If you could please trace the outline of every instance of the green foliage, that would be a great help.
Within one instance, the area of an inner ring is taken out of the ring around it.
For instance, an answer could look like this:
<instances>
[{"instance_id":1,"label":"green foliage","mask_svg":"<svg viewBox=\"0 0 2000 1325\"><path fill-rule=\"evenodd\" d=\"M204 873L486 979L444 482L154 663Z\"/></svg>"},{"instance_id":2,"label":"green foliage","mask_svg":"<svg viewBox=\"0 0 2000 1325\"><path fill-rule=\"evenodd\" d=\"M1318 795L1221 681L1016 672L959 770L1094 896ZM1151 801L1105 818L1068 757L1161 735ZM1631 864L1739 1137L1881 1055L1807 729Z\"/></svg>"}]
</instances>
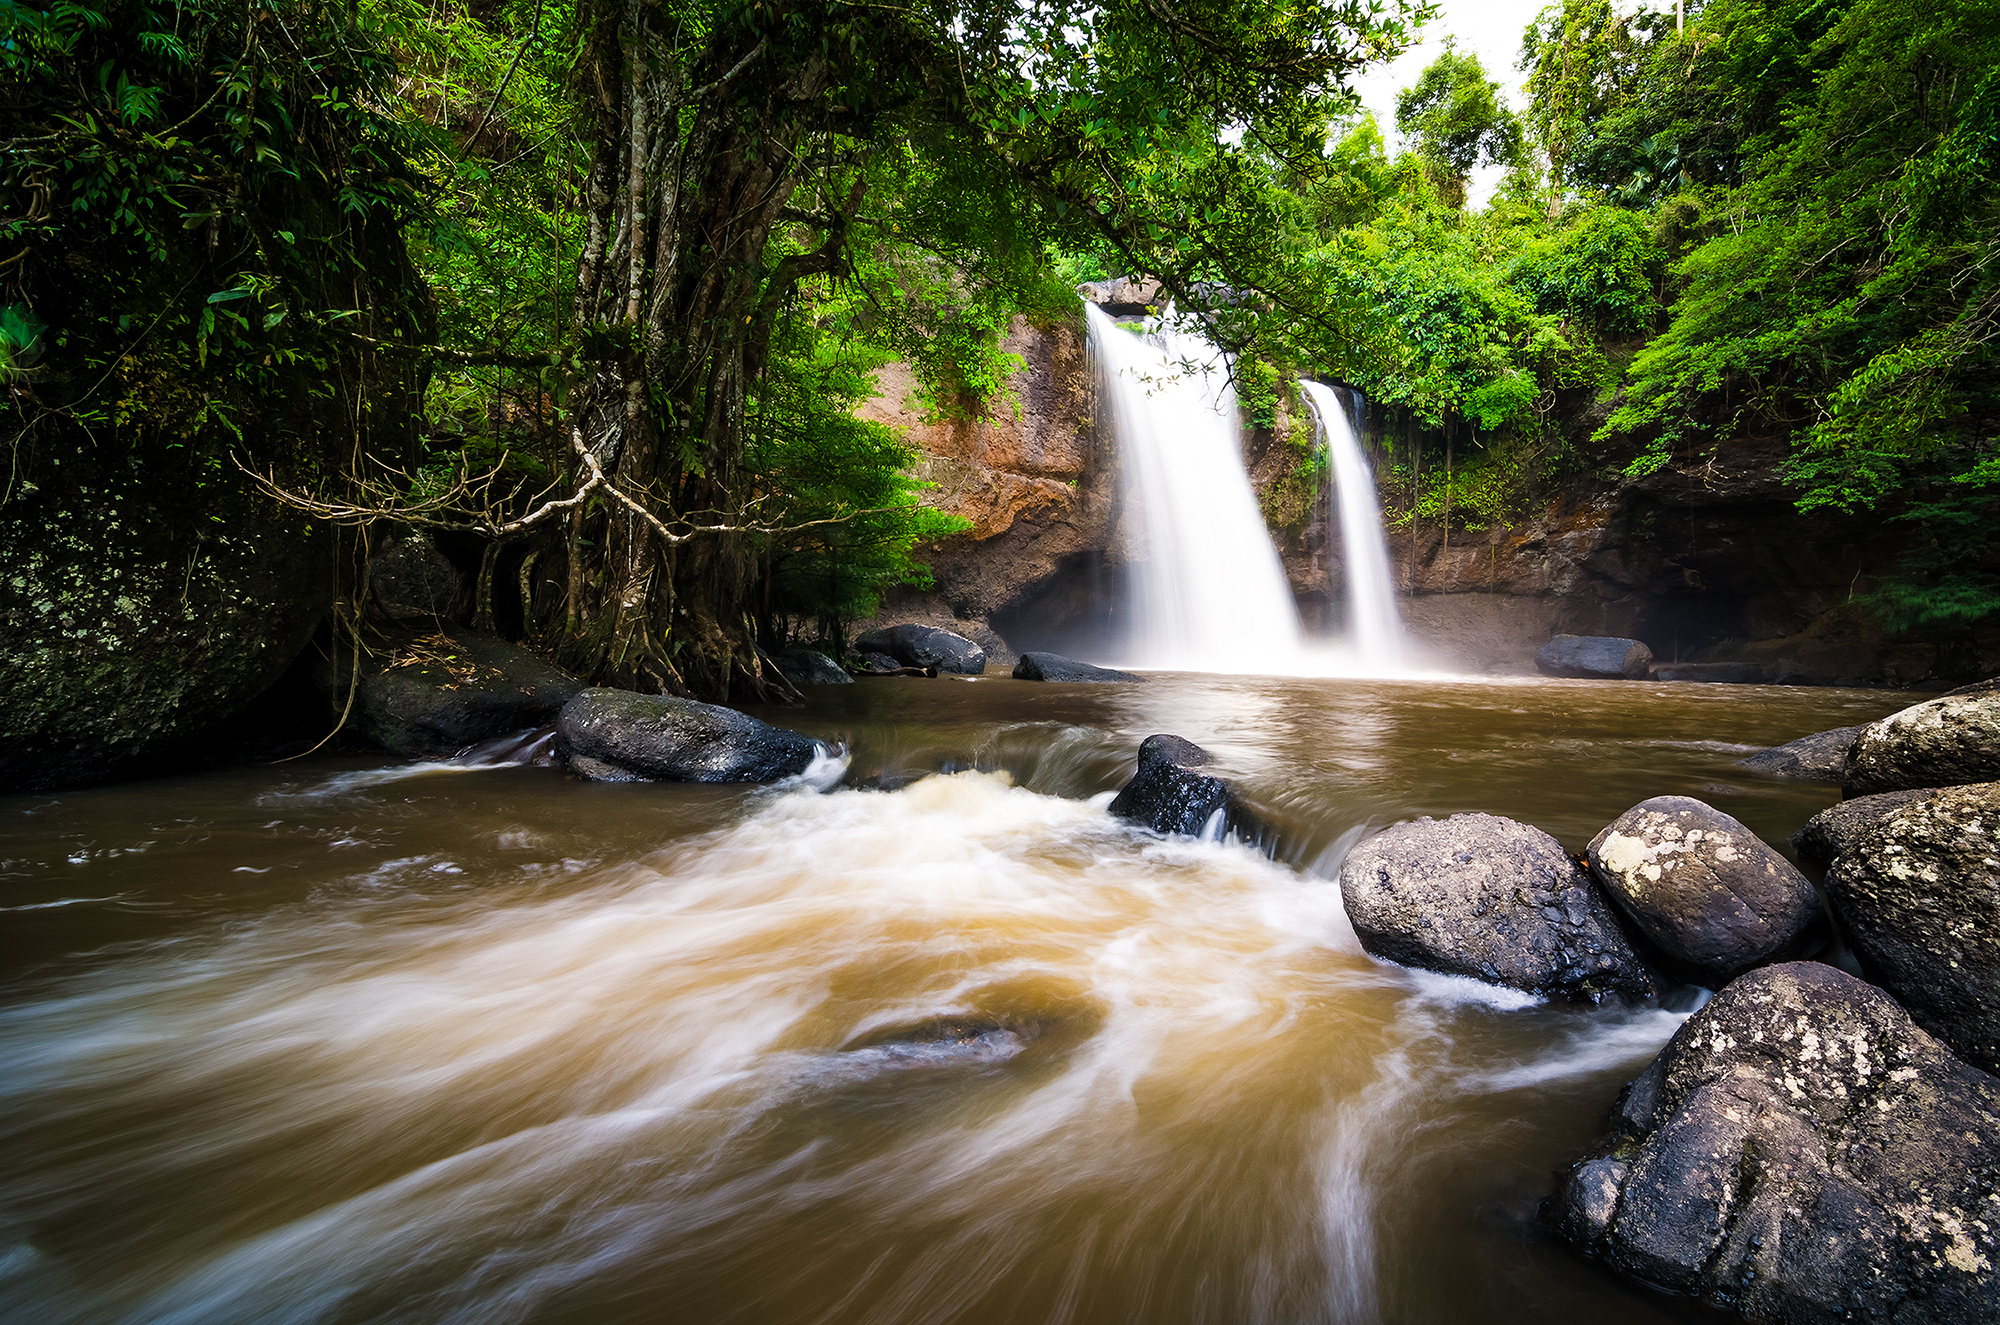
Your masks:
<instances>
[{"instance_id":1,"label":"green foliage","mask_svg":"<svg viewBox=\"0 0 2000 1325\"><path fill-rule=\"evenodd\" d=\"M1498 85L1487 78L1482 64L1475 55L1459 52L1449 40L1438 58L1423 70L1416 84L1397 94L1398 131L1414 143L1419 156L1438 167L1450 182L1456 201L1462 200L1465 179L1480 163L1509 164L1517 159L1523 142L1520 122L1501 98Z\"/></svg>"},{"instance_id":2,"label":"green foliage","mask_svg":"<svg viewBox=\"0 0 2000 1325\"><path fill-rule=\"evenodd\" d=\"M1604 337L1630 337L1647 329L1659 311L1658 293L1665 264L1646 216L1610 206L1583 210L1569 225L1533 237L1514 260L1511 281L1531 298L1538 312L1573 318Z\"/></svg>"}]
</instances>

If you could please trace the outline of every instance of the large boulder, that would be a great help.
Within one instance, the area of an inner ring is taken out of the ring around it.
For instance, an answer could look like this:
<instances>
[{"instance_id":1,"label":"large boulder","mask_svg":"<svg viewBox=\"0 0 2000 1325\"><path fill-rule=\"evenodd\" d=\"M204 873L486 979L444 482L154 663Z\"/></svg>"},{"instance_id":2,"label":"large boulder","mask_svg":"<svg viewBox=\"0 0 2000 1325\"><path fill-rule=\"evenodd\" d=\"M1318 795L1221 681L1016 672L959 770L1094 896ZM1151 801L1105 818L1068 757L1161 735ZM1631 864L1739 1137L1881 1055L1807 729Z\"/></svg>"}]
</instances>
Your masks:
<instances>
[{"instance_id":1,"label":"large boulder","mask_svg":"<svg viewBox=\"0 0 2000 1325\"><path fill-rule=\"evenodd\" d=\"M1610 994L1643 999L1656 993L1648 972L1588 875L1550 835L1534 827L1489 814L1459 814L1441 822L1427 818L1394 826L1352 849L1341 866L1339 881L1347 913L1366 951L1401 964L1478 979L1532 992L1598 1000Z\"/></svg>"},{"instance_id":2,"label":"large boulder","mask_svg":"<svg viewBox=\"0 0 2000 1325\"><path fill-rule=\"evenodd\" d=\"M1147 679L1143 676L1081 662L1055 653L1031 651L1020 655L1011 674L1016 679L1046 682L1142 682Z\"/></svg>"},{"instance_id":3,"label":"large boulder","mask_svg":"<svg viewBox=\"0 0 2000 1325\"><path fill-rule=\"evenodd\" d=\"M941 672L975 675L982 673L986 663L986 652L977 644L963 636L936 627L905 623L870 632L856 641L856 650L862 654L879 653L893 658L902 666L924 669L934 668Z\"/></svg>"},{"instance_id":4,"label":"large boulder","mask_svg":"<svg viewBox=\"0 0 2000 1325\"><path fill-rule=\"evenodd\" d=\"M1842 780L1849 748L1867 724L1862 724L1819 732L1764 750L1738 761L1737 766L1774 776L1837 784Z\"/></svg>"},{"instance_id":5,"label":"large boulder","mask_svg":"<svg viewBox=\"0 0 2000 1325\"><path fill-rule=\"evenodd\" d=\"M1849 852L1891 814L1911 802L1934 794L1931 789L1909 789L1858 797L1842 801L1815 815L1788 840L1801 859L1825 866Z\"/></svg>"},{"instance_id":6,"label":"large boulder","mask_svg":"<svg viewBox=\"0 0 2000 1325\"><path fill-rule=\"evenodd\" d=\"M1231 834L1247 839L1262 839L1266 830L1257 816L1245 806L1225 781L1193 770L1211 764L1212 758L1202 747L1177 736L1161 734L1148 737L1139 747L1136 772L1108 806L1111 815L1166 835L1218 838Z\"/></svg>"},{"instance_id":7,"label":"large boulder","mask_svg":"<svg viewBox=\"0 0 2000 1325\"><path fill-rule=\"evenodd\" d=\"M1763 1322L1895 1321L1898 1325L1968 1325L2000 1317L2000 1081L1955 1059L1882 992L1829 966L1803 962L1762 968L1732 983L1686 1023L1621 1100L1611 1137L1595 1156L1574 1167L1548 1209L1559 1235L1627 1276Z\"/></svg>"},{"instance_id":8,"label":"large boulder","mask_svg":"<svg viewBox=\"0 0 2000 1325\"><path fill-rule=\"evenodd\" d=\"M564 706L557 721L557 749L571 771L594 781L650 780L711 783L759 783L803 773L826 748L801 733L775 727L733 710L695 701L594 687L583 691Z\"/></svg>"},{"instance_id":9,"label":"large boulder","mask_svg":"<svg viewBox=\"0 0 2000 1325\"><path fill-rule=\"evenodd\" d=\"M2000 782L1940 790L1897 808L1838 858L1825 877L1829 896L1869 974L1889 989L1921 1024L1968 1061L1989 1071L2000 1071L2000 842Z\"/></svg>"},{"instance_id":10,"label":"large boulder","mask_svg":"<svg viewBox=\"0 0 2000 1325\"><path fill-rule=\"evenodd\" d=\"M1650 675L1653 657L1650 647L1638 640L1612 637L1592 637L1557 634L1537 652L1536 666L1541 673L1552 677L1598 679L1645 679Z\"/></svg>"},{"instance_id":11,"label":"large boulder","mask_svg":"<svg viewBox=\"0 0 2000 1325\"><path fill-rule=\"evenodd\" d=\"M1652 943L1706 984L1717 985L1788 947L1822 912L1813 884L1789 862L1733 818L1691 797L1665 796L1642 801L1600 832L1588 847L1588 861L1610 897Z\"/></svg>"},{"instance_id":12,"label":"large boulder","mask_svg":"<svg viewBox=\"0 0 2000 1325\"><path fill-rule=\"evenodd\" d=\"M584 689L583 684L525 650L487 634L464 627L451 627L423 633L408 631L392 634L385 650L362 656L350 722L362 735L395 754L410 757L450 754L479 741L552 723L561 709ZM354 674L352 654L344 651L338 659L319 665L315 675L336 711L346 707L347 688Z\"/></svg>"},{"instance_id":13,"label":"large boulder","mask_svg":"<svg viewBox=\"0 0 2000 1325\"><path fill-rule=\"evenodd\" d=\"M303 650L335 599L335 530L212 475L205 490L187 491L121 448L110 470L92 470L98 456L68 456L68 463L30 483L26 448L9 495L0 506L0 654L9 681L0 694L0 792L39 790L91 783L200 759L200 734L235 717L279 678Z\"/></svg>"},{"instance_id":14,"label":"large boulder","mask_svg":"<svg viewBox=\"0 0 2000 1325\"><path fill-rule=\"evenodd\" d=\"M1856 796L1900 789L1959 785L2000 779L2000 691L1971 688L1971 693L1944 696L1906 708L1863 729L1848 754L1842 785L1845 796Z\"/></svg>"},{"instance_id":15,"label":"large boulder","mask_svg":"<svg viewBox=\"0 0 2000 1325\"><path fill-rule=\"evenodd\" d=\"M827 654L802 645L795 645L772 655L770 660L779 672L794 686L837 684L852 684L853 678Z\"/></svg>"},{"instance_id":16,"label":"large boulder","mask_svg":"<svg viewBox=\"0 0 2000 1325\"><path fill-rule=\"evenodd\" d=\"M463 586L458 570L437 547L432 537L424 531L411 530L392 535L368 557L368 595L378 610L392 619L429 618L441 621L452 618L459 609Z\"/></svg>"}]
</instances>

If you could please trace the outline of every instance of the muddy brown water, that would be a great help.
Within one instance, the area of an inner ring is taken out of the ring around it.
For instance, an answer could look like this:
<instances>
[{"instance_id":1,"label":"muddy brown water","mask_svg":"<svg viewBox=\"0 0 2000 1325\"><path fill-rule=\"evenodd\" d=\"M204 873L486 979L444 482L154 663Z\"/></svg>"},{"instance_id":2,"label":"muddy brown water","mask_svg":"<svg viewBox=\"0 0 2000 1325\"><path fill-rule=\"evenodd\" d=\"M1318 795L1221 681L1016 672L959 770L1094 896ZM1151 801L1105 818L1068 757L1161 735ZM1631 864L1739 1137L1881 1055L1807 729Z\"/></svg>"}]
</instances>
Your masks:
<instances>
[{"instance_id":1,"label":"muddy brown water","mask_svg":"<svg viewBox=\"0 0 2000 1325\"><path fill-rule=\"evenodd\" d=\"M0 1316L9 1321L1455 1322L1689 1318L1541 1239L1530 1221L1556 1170L1591 1141L1617 1091L1667 1039L1686 1011L1570 1007L1375 963L1358 949L1329 876L1358 835L1412 815L1485 810L1543 826L1573 850L1636 800L1694 794L1779 842L1838 793L1732 768L1748 750L1894 712L1910 695L1816 689L1544 681L1314 680L1164 675L1141 687L1043 686L1000 678L866 681L765 716L852 747L845 786L760 789L578 784L543 766L396 765L347 757L0 801L0 895L8 932L0 1053ZM1278 862L1236 845L1154 841L1104 814L1141 738L1157 731L1193 738L1287 827Z\"/></svg>"}]
</instances>

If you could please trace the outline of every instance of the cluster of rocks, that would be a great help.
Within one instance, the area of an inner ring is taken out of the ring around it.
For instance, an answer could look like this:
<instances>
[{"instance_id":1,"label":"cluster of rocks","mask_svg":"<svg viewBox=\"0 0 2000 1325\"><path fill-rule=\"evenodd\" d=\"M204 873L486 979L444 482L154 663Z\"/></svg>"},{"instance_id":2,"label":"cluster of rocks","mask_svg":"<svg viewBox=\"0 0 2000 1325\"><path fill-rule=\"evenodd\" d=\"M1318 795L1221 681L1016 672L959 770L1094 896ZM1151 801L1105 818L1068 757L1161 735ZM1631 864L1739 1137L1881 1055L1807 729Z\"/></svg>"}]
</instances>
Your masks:
<instances>
[{"instance_id":1,"label":"cluster of rocks","mask_svg":"<svg viewBox=\"0 0 2000 1325\"><path fill-rule=\"evenodd\" d=\"M1556 634L1536 653L1535 666L1544 675L1561 678L1698 682L1738 684L1771 684L1824 683L1827 679L1786 664L1749 661L1657 662L1650 647L1641 640L1621 637Z\"/></svg>"},{"instance_id":2,"label":"cluster of rocks","mask_svg":"<svg viewBox=\"0 0 2000 1325\"><path fill-rule=\"evenodd\" d=\"M1826 866L1823 889L1734 819L1694 799L1667 795L1637 804L1597 834L1580 860L1536 828L1481 813L1399 824L1356 847L1340 868L1341 893L1364 949L1381 958L1551 996L1645 999L1675 980L1719 990L1619 1099L1605 1140L1565 1175L1545 1211L1556 1234L1624 1274L1754 1320L1986 1321L2000 1319L2000 869L2000 688L1983 686L1918 704L1873 724L1816 734L1744 762L1770 774L1840 783L1848 799L1813 818L1792 840L1802 860ZM1828 947L1831 928L1851 944L1854 974L1797 956Z\"/></svg>"}]
</instances>

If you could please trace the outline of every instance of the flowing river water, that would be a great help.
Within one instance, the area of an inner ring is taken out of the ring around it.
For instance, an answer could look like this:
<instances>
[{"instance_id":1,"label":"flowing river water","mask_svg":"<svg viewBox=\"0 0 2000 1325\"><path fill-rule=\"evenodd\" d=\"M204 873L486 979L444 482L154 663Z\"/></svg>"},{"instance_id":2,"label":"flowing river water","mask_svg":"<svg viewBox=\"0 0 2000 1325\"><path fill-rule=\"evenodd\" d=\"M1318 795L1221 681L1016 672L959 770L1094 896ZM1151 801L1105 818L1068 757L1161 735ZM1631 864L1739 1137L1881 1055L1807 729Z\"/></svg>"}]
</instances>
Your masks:
<instances>
[{"instance_id":1,"label":"flowing river water","mask_svg":"<svg viewBox=\"0 0 2000 1325\"><path fill-rule=\"evenodd\" d=\"M1817 689L1511 680L1310 680L1162 674L1143 686L1043 686L999 677L877 680L816 690L807 708L762 715L852 747L844 786L757 789L575 783L547 766L401 766L345 757L0 801L0 889L9 937L0 1031L0 1319L27 1322L1422 1322L1676 1319L1676 1309L1545 1242L1530 1221L1556 1170L1591 1141L1608 1106L1686 1013L1555 1004L1375 963L1357 947L1330 876L1359 834L1406 817L1484 809L1545 827L1573 851L1634 801L1668 792L1702 797L1779 843L1837 790L1765 779L1731 766L1747 750L1894 712L1910 696ZM1103 807L1152 732L1193 738L1286 829L1276 862L1239 845L1159 841L1113 821Z\"/></svg>"}]
</instances>

